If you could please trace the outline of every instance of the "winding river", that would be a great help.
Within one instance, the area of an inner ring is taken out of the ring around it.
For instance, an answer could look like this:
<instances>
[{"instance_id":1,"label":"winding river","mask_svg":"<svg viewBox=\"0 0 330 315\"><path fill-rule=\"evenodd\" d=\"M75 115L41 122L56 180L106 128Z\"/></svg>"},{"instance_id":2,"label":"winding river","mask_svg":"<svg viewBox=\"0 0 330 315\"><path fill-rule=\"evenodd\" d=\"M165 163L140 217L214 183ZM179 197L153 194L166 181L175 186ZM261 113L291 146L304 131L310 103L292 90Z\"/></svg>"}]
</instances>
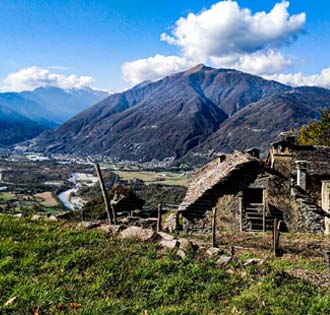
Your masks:
<instances>
[{"instance_id":1,"label":"winding river","mask_svg":"<svg viewBox=\"0 0 330 315\"><path fill-rule=\"evenodd\" d=\"M82 184L89 186L93 186L98 180L98 178L97 177L90 174L82 173L72 173L70 179L69 177L68 181L74 184L74 187L68 190L62 192L58 194L58 197L64 206L69 209L73 211L79 209L81 209L84 203L84 202L81 198L77 197L71 197L72 192L73 193L77 193Z\"/></svg>"}]
</instances>

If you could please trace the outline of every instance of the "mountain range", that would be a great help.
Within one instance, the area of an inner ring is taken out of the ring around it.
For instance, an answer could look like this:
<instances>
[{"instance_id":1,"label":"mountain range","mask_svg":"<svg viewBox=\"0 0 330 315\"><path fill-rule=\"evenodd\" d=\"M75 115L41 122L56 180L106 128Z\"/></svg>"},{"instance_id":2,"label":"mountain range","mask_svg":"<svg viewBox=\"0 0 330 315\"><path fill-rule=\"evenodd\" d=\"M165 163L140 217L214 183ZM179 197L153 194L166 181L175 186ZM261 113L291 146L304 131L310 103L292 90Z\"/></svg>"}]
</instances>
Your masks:
<instances>
[{"instance_id":1,"label":"mountain range","mask_svg":"<svg viewBox=\"0 0 330 315\"><path fill-rule=\"evenodd\" d=\"M46 152L74 153L84 155L101 154L119 160L149 161L153 159L162 160L166 158L183 159L192 159L211 150L227 152L237 149L246 149L251 146L266 147L282 131L298 127L320 117L320 109L330 105L330 90L314 87L303 87L293 88L274 81L269 81L257 76L230 69L216 69L202 65L199 65L186 71L174 74L155 82L144 82L124 92L113 94L67 121L56 129L44 132L33 141L33 149Z\"/></svg>"},{"instance_id":2,"label":"mountain range","mask_svg":"<svg viewBox=\"0 0 330 315\"><path fill-rule=\"evenodd\" d=\"M64 90L56 87L41 87L31 91L0 93L0 126L1 130L0 137L0 145L10 145L28 139L35 137L43 131L50 128L55 128L78 113L82 111L109 95L108 93L101 91L94 90L89 88Z\"/></svg>"}]
</instances>

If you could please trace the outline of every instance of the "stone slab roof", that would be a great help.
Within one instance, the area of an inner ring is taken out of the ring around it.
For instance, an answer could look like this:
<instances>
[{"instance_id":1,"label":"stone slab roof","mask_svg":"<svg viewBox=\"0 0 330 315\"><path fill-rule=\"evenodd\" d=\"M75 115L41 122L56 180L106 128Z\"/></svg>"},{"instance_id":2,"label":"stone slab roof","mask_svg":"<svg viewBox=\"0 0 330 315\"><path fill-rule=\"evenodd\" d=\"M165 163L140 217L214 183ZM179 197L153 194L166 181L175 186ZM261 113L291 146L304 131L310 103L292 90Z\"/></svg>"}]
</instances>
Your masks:
<instances>
[{"instance_id":1,"label":"stone slab roof","mask_svg":"<svg viewBox=\"0 0 330 315\"><path fill-rule=\"evenodd\" d=\"M215 186L228 179L233 172L244 166L253 162L260 162L259 160L253 157L249 154L236 151L232 154L222 155L213 160L198 170L193 174L193 178L189 185L187 193L184 199L179 208L179 211L184 211L195 204L200 199Z\"/></svg>"}]
</instances>

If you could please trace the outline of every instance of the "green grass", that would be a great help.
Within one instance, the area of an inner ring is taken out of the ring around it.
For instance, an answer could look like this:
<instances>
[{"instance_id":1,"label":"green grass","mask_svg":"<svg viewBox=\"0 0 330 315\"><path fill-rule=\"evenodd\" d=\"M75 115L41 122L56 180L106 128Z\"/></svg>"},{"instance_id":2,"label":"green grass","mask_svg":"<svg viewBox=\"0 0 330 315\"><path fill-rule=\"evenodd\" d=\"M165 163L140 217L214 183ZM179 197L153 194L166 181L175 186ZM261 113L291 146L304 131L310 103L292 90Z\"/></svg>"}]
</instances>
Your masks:
<instances>
[{"instance_id":1,"label":"green grass","mask_svg":"<svg viewBox=\"0 0 330 315\"><path fill-rule=\"evenodd\" d=\"M260 266L242 267L236 263L231 266L230 271L217 268L214 260L191 254L184 260L179 259L171 252L162 252L155 243L124 242L109 238L97 231L76 231L60 223L32 222L26 219L15 219L2 215L0 221L0 313L15 315L32 314L33 305L38 305L41 314L103 314L142 314L145 309L149 315L167 314L171 315L254 314L329 314L330 300L329 291L322 291L316 287L288 275L280 263L270 262ZM10 305L4 306L5 302L17 295L18 300ZM74 310L69 305L74 302L82 305Z\"/></svg>"},{"instance_id":2,"label":"green grass","mask_svg":"<svg viewBox=\"0 0 330 315\"><path fill-rule=\"evenodd\" d=\"M14 194L10 192L4 192L0 193L0 201L8 201L15 200L16 198Z\"/></svg>"},{"instance_id":3,"label":"green grass","mask_svg":"<svg viewBox=\"0 0 330 315\"><path fill-rule=\"evenodd\" d=\"M114 171L114 173L124 180L128 180L137 179L143 180L146 184L151 184L151 183L155 184L159 183L167 185L172 185L187 186L189 183L189 178L186 176L182 176L181 177L179 173L169 172L162 172L158 173L149 171L132 171L129 170L125 171ZM165 175L167 176L162 176L161 174Z\"/></svg>"}]
</instances>

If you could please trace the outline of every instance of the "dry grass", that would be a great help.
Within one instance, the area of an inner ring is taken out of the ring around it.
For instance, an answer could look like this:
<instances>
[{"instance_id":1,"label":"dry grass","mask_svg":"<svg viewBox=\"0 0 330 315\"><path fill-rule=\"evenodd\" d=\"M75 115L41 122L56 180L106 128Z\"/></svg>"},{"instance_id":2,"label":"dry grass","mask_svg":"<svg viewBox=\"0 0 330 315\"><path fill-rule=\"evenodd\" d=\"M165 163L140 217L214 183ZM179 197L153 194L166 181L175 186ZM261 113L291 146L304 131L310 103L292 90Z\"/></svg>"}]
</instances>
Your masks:
<instances>
[{"instance_id":1,"label":"dry grass","mask_svg":"<svg viewBox=\"0 0 330 315\"><path fill-rule=\"evenodd\" d=\"M41 203L44 206L49 207L53 207L58 205L58 203L56 199L53 196L51 192L46 192L42 193L39 193L34 196L43 200Z\"/></svg>"}]
</instances>

